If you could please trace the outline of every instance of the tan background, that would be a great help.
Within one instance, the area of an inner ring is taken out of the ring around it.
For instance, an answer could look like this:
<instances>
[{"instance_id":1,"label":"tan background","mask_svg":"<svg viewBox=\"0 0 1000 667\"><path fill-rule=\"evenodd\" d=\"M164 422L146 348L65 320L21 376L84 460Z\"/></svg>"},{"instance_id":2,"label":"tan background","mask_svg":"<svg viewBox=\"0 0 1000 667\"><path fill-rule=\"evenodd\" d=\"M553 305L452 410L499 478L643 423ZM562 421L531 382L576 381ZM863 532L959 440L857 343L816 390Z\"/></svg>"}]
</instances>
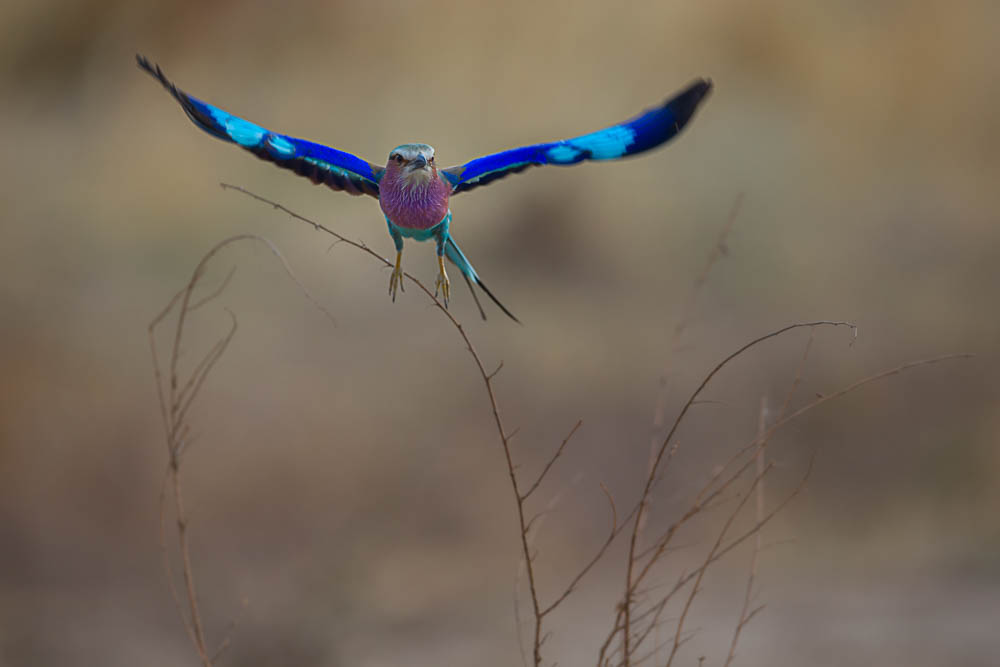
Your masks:
<instances>
[{"instance_id":1,"label":"tan background","mask_svg":"<svg viewBox=\"0 0 1000 667\"><path fill-rule=\"evenodd\" d=\"M217 638L245 595L250 602L226 665L519 665L511 603L517 559L514 514L482 386L453 329L411 289L393 305L385 294L389 274L367 258L216 184L233 181L290 205L389 255L392 247L375 201L320 189L197 132L162 90L133 66L137 50L153 58L186 90L268 127L342 148L379 163L401 141L427 141L448 164L506 147L578 134L630 116L700 75L713 76L717 89L685 134L664 150L625 163L533 170L455 199L453 232L489 286L526 324L518 328L493 309L483 324L459 281L453 305L488 363L506 362L497 389L527 475L579 417L586 424L539 500L561 497L539 540L543 593L551 594L594 546L607 522L599 480L627 503L643 470L658 382L681 306L738 193L746 197L723 259L705 286L670 385L670 415L714 360L756 335L798 319L851 319L862 328L853 348L842 331L819 331L799 401L909 359L970 350L977 359L913 371L814 412L775 441L776 488L793 479L810 447L820 452L809 490L767 531L759 600L768 604L740 644L740 665L989 665L1000 651L1000 491L997 289L1000 285L1000 83L995 44L1000 8L995 2L532 2L209 3L7 1L0 10L0 200L3 212L0 276L0 665L195 665L165 586L157 546L157 496L166 460L144 328L213 243L245 231L271 238L340 325L332 328L261 248L234 248L212 272L240 267L221 303L237 313L242 327L192 417L199 437L188 462L196 564L209 631ZM661 522L682 506L686 489L753 432L760 395L781 401L806 338L803 333L767 345L722 376L682 432L685 453L656 501ZM610 621L621 573L617 551L554 621L547 657L562 664L587 664ZM685 664L722 660L738 607L747 554L741 552L708 579ZM408 245L406 267L430 283L435 272L431 245ZM217 307L200 314L189 358L227 322ZM688 544L697 555L710 541L696 530Z\"/></svg>"}]
</instances>

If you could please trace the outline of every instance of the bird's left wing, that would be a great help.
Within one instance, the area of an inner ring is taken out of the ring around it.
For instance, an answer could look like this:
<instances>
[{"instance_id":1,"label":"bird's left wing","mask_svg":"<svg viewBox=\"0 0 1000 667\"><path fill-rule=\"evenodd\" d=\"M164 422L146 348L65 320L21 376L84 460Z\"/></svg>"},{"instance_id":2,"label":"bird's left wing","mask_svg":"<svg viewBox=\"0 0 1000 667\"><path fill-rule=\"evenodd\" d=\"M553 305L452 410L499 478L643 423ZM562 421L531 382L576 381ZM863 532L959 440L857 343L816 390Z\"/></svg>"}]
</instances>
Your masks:
<instances>
[{"instance_id":1,"label":"bird's left wing","mask_svg":"<svg viewBox=\"0 0 1000 667\"><path fill-rule=\"evenodd\" d=\"M351 154L319 144L273 132L184 93L165 77L159 66L154 65L141 55L136 55L138 66L158 80L179 103L190 119L203 131L222 140L235 143L258 157L307 177L317 184L324 184L335 190L342 190L353 195L367 194L377 198L379 194L379 182L383 169Z\"/></svg>"},{"instance_id":2,"label":"bird's left wing","mask_svg":"<svg viewBox=\"0 0 1000 667\"><path fill-rule=\"evenodd\" d=\"M536 165L571 165L587 160L612 160L634 155L654 148L668 141L683 129L701 102L712 90L712 81L699 78L682 91L658 107L651 109L628 121L592 133L561 141L539 144L517 148L475 159L463 165L441 171L453 187L453 194L463 192Z\"/></svg>"}]
</instances>

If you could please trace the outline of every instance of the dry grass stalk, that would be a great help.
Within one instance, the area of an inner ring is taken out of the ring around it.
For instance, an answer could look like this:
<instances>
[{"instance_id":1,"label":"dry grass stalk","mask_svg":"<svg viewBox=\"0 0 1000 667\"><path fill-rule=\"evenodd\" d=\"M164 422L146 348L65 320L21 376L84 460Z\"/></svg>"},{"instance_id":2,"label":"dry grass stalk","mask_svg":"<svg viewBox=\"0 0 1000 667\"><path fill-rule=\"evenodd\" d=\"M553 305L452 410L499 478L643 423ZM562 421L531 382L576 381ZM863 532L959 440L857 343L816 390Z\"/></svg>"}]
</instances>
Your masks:
<instances>
[{"instance_id":1,"label":"dry grass stalk","mask_svg":"<svg viewBox=\"0 0 1000 667\"><path fill-rule=\"evenodd\" d=\"M168 457L168 464L160 497L160 546L169 587L180 617L203 666L210 667L230 647L235 621L214 650L210 650L199 605L189 542L189 519L184 503L181 482L184 458L193 440L187 417L209 375L232 341L238 327L235 315L229 310L230 327L186 375L180 369L184 338L190 316L194 311L218 297L226 289L235 271L234 267L217 288L201 299L194 300L194 292L203 279L209 263L226 247L243 241L261 243L280 261L287 275L332 321L332 316L315 301L298 281L278 249L267 239L255 235L245 234L224 239L209 250L196 267L186 285L149 324L148 333L161 416L163 421ZM184 590L184 602L178 588L167 542L166 513L168 481L173 500ZM157 332L172 313L176 319L170 346L170 354L164 371L157 346Z\"/></svg>"}]
</instances>

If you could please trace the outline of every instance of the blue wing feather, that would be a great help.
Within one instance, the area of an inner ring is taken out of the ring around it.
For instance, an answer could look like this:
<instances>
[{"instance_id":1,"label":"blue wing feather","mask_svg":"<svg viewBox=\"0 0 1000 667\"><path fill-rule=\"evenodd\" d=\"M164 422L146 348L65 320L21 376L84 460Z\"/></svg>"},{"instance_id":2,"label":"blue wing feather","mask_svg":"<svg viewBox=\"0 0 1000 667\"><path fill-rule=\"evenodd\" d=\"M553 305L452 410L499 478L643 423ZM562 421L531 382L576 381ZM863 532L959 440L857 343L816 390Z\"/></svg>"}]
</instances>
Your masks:
<instances>
[{"instance_id":1,"label":"blue wing feather","mask_svg":"<svg viewBox=\"0 0 1000 667\"><path fill-rule=\"evenodd\" d=\"M317 184L323 183L335 190L342 190L354 195L367 194L377 198L379 194L379 182L383 169L351 154L319 144L273 132L184 93L166 78L159 66L151 64L144 56L136 55L138 66L157 79L180 104L187 115L200 129L217 138L235 143L259 157L307 177Z\"/></svg>"},{"instance_id":2,"label":"blue wing feather","mask_svg":"<svg viewBox=\"0 0 1000 667\"><path fill-rule=\"evenodd\" d=\"M607 160L624 158L652 149L668 141L681 131L690 119L701 102L713 88L711 80L699 79L662 105L647 111L628 121L588 134L561 141L521 147L475 159L466 164L441 171L453 186L453 194L460 193L534 166L550 164L559 165L571 165L587 160Z\"/></svg>"}]
</instances>

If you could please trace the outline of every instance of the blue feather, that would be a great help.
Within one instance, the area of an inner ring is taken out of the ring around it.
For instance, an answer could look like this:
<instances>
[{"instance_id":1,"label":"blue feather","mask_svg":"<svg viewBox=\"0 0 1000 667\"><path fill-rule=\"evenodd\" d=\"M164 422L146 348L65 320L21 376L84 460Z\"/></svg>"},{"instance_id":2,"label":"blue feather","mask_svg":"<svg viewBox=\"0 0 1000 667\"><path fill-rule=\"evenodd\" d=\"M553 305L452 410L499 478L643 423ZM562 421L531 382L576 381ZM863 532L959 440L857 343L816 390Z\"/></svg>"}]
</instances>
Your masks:
<instances>
[{"instance_id":1,"label":"blue feather","mask_svg":"<svg viewBox=\"0 0 1000 667\"><path fill-rule=\"evenodd\" d=\"M649 110L630 120L601 130L566 140L517 148L475 159L463 165L441 171L453 186L453 194L466 191L535 165L571 165L587 160L610 160L631 156L654 148L668 141L683 129L701 102L712 89L711 80L699 79L659 107Z\"/></svg>"},{"instance_id":2,"label":"blue feather","mask_svg":"<svg viewBox=\"0 0 1000 667\"><path fill-rule=\"evenodd\" d=\"M383 172L382 168L371 164L351 154L319 144L273 132L185 93L166 78L161 69L142 56L136 55L138 66L158 80L179 103L187 115L200 129L217 138L237 144L261 158L310 178L314 183L327 185L335 190L342 190L352 194L368 194L377 198L379 193L378 183Z\"/></svg>"}]
</instances>

